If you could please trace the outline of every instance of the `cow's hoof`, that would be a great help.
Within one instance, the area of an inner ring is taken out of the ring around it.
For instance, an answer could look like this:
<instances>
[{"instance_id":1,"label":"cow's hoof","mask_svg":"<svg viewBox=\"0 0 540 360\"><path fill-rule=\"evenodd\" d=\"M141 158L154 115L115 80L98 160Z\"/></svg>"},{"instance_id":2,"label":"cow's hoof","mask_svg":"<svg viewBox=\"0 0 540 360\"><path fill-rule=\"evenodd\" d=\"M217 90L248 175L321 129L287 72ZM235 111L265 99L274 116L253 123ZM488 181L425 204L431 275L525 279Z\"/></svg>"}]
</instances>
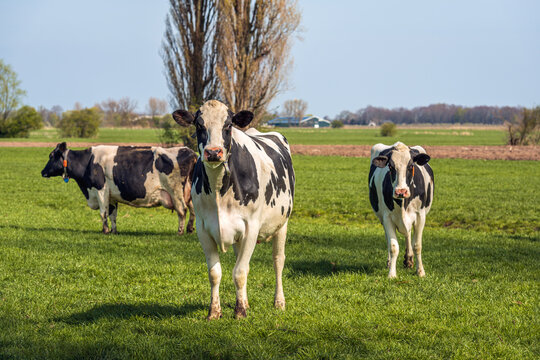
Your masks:
<instances>
[{"instance_id":1,"label":"cow's hoof","mask_svg":"<svg viewBox=\"0 0 540 360\"><path fill-rule=\"evenodd\" d=\"M235 313L234 315L235 319L239 319L244 318L247 316L247 312L246 311L249 306L247 303L247 301L243 303L242 303L237 300L235 308Z\"/></svg>"},{"instance_id":2,"label":"cow's hoof","mask_svg":"<svg viewBox=\"0 0 540 360\"><path fill-rule=\"evenodd\" d=\"M102 232L103 234L108 235L111 233L109 229L103 229Z\"/></svg>"},{"instance_id":3,"label":"cow's hoof","mask_svg":"<svg viewBox=\"0 0 540 360\"><path fill-rule=\"evenodd\" d=\"M182 236L184 232L179 230L177 233L178 236Z\"/></svg>"},{"instance_id":4,"label":"cow's hoof","mask_svg":"<svg viewBox=\"0 0 540 360\"><path fill-rule=\"evenodd\" d=\"M403 264L405 268L413 268L414 264L414 261L413 256L405 256L405 258Z\"/></svg>"},{"instance_id":5,"label":"cow's hoof","mask_svg":"<svg viewBox=\"0 0 540 360\"><path fill-rule=\"evenodd\" d=\"M193 229L195 228L191 227L188 226L186 230L188 234L189 233L191 233L195 230Z\"/></svg>"},{"instance_id":6,"label":"cow's hoof","mask_svg":"<svg viewBox=\"0 0 540 360\"><path fill-rule=\"evenodd\" d=\"M417 271L417 275L420 277L425 277L425 273L424 269L420 269L418 270Z\"/></svg>"},{"instance_id":7,"label":"cow's hoof","mask_svg":"<svg viewBox=\"0 0 540 360\"><path fill-rule=\"evenodd\" d=\"M389 279L393 279L397 278L397 277L396 273L389 273L388 277Z\"/></svg>"},{"instance_id":8,"label":"cow's hoof","mask_svg":"<svg viewBox=\"0 0 540 360\"><path fill-rule=\"evenodd\" d=\"M114 230L111 230L110 233L116 235L118 234L118 232L115 228Z\"/></svg>"},{"instance_id":9,"label":"cow's hoof","mask_svg":"<svg viewBox=\"0 0 540 360\"><path fill-rule=\"evenodd\" d=\"M285 301L284 299L282 300L275 300L274 304L275 308L281 310L285 310Z\"/></svg>"},{"instance_id":10,"label":"cow's hoof","mask_svg":"<svg viewBox=\"0 0 540 360\"><path fill-rule=\"evenodd\" d=\"M390 261L388 258L386 265L386 266L389 270L390 266Z\"/></svg>"},{"instance_id":11,"label":"cow's hoof","mask_svg":"<svg viewBox=\"0 0 540 360\"><path fill-rule=\"evenodd\" d=\"M209 310L209 312L207 318L208 321L218 319L222 317L222 315L221 308L219 307L211 306Z\"/></svg>"}]
</instances>

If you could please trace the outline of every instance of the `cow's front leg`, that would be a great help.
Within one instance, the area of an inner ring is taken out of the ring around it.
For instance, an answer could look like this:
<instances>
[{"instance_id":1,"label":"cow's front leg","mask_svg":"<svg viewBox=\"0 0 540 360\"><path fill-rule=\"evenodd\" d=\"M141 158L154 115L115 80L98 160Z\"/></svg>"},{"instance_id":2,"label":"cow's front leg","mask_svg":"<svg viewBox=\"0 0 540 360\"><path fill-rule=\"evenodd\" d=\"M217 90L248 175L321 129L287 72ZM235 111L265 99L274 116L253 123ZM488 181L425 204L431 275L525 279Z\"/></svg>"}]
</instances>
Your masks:
<instances>
[{"instance_id":1,"label":"cow's front leg","mask_svg":"<svg viewBox=\"0 0 540 360\"><path fill-rule=\"evenodd\" d=\"M425 272L423 266L421 254L422 248L422 236L425 223L425 213L419 215L418 213L416 221L414 225L413 246L417 264L416 270L418 276L423 277L425 276Z\"/></svg>"},{"instance_id":2,"label":"cow's front leg","mask_svg":"<svg viewBox=\"0 0 540 360\"><path fill-rule=\"evenodd\" d=\"M285 300L282 283L282 272L284 267L285 257L285 246L287 230L287 222L282 227L276 234L273 239L273 260L276 279L276 284L274 302L274 306L279 309L285 310Z\"/></svg>"},{"instance_id":3,"label":"cow's front leg","mask_svg":"<svg viewBox=\"0 0 540 360\"><path fill-rule=\"evenodd\" d=\"M237 258L235 266L233 270L233 278L236 289L236 295L235 318L243 318L247 316L246 310L249 307L247 293L247 280L249 272L249 263L255 247L257 239L257 233L252 232L247 234L237 246Z\"/></svg>"},{"instance_id":4,"label":"cow's front leg","mask_svg":"<svg viewBox=\"0 0 540 360\"><path fill-rule=\"evenodd\" d=\"M412 232L408 231L405 236L406 240L406 249L404 257L404 261L403 264L405 268L412 268L414 265L413 255L413 251L411 243L411 233Z\"/></svg>"},{"instance_id":5,"label":"cow's front leg","mask_svg":"<svg viewBox=\"0 0 540 360\"><path fill-rule=\"evenodd\" d=\"M208 269L208 273L211 289L211 300L207 319L210 320L221 318L222 316L219 293L219 288L222 274L221 267L219 260L219 255L216 243L205 231L198 231L198 237L204 251Z\"/></svg>"},{"instance_id":6,"label":"cow's front leg","mask_svg":"<svg viewBox=\"0 0 540 360\"><path fill-rule=\"evenodd\" d=\"M111 223L111 233L115 234L119 233L117 231L117 226L116 221L117 217L118 203L116 202L111 202L109 205L109 212L108 212Z\"/></svg>"},{"instance_id":7,"label":"cow's front leg","mask_svg":"<svg viewBox=\"0 0 540 360\"><path fill-rule=\"evenodd\" d=\"M397 259L399 252L399 245L397 240L396 229L394 224L390 219L385 219L383 223L384 228L387 242L389 263L389 271L388 278L396 278L396 265Z\"/></svg>"},{"instance_id":8,"label":"cow's front leg","mask_svg":"<svg viewBox=\"0 0 540 360\"><path fill-rule=\"evenodd\" d=\"M102 221L102 231L105 235L109 233L108 221L109 205L109 201L108 190L107 192L105 188L99 191L98 192L98 201L100 214Z\"/></svg>"}]
</instances>

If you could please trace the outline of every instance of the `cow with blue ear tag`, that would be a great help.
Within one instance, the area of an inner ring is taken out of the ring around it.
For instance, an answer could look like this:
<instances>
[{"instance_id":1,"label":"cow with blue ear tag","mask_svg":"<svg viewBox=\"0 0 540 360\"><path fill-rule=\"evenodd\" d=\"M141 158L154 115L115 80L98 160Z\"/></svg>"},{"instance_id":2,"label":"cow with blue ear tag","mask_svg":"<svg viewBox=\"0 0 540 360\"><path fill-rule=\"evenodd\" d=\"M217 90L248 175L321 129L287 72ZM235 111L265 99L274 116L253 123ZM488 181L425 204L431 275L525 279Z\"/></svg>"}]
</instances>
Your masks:
<instances>
[{"instance_id":1,"label":"cow with blue ear tag","mask_svg":"<svg viewBox=\"0 0 540 360\"><path fill-rule=\"evenodd\" d=\"M284 252L288 221L293 205L295 178L289 146L285 138L277 132L261 133L255 129L243 130L254 118L250 111L231 112L222 102L211 100L204 103L195 114L182 110L174 111L173 117L177 123L183 126L195 125L199 154L194 173L191 193L196 215L197 235L205 253L211 289L211 295L208 319L215 319L222 316L219 294L219 288L222 274L218 250L225 252L232 246L236 255L236 262L233 272L236 294L235 318L245 317L248 306L247 285L250 259L258 241L273 241L273 255L276 283L274 306L284 310L285 304L282 282L282 273L285 257Z\"/></svg>"}]
</instances>

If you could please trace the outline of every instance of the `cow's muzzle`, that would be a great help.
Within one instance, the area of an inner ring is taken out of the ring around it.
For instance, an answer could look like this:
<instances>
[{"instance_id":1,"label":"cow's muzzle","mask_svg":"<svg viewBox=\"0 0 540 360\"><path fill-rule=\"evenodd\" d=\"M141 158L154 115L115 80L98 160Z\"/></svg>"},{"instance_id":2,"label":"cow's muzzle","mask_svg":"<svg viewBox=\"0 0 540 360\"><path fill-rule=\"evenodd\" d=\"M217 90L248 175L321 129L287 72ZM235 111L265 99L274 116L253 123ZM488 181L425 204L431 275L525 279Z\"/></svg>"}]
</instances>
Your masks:
<instances>
[{"instance_id":1,"label":"cow's muzzle","mask_svg":"<svg viewBox=\"0 0 540 360\"><path fill-rule=\"evenodd\" d=\"M51 177L43 170L41 173L42 177L47 178Z\"/></svg>"},{"instance_id":2,"label":"cow's muzzle","mask_svg":"<svg viewBox=\"0 0 540 360\"><path fill-rule=\"evenodd\" d=\"M394 197L397 198L408 198L410 195L408 190L403 188L404 189L398 189L396 188L394 192Z\"/></svg>"},{"instance_id":3,"label":"cow's muzzle","mask_svg":"<svg viewBox=\"0 0 540 360\"><path fill-rule=\"evenodd\" d=\"M219 147L216 147L212 148L206 148L204 151L204 159L209 162L223 162L224 160L224 155L223 148Z\"/></svg>"}]
</instances>

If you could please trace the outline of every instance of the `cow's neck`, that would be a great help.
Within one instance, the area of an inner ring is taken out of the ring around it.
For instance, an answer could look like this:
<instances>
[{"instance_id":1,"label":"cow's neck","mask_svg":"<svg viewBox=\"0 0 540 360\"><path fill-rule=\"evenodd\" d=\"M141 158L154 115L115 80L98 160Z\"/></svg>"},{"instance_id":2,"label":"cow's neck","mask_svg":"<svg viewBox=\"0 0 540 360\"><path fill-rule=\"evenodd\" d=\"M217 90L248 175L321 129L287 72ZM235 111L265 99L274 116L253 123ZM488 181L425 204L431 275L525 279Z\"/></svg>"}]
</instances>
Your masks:
<instances>
[{"instance_id":1,"label":"cow's neck","mask_svg":"<svg viewBox=\"0 0 540 360\"><path fill-rule=\"evenodd\" d=\"M82 189L86 190L88 184L84 181L86 169L87 169L91 156L91 149L87 149L83 150L69 150L67 157L67 169L66 167L68 177L74 179L82 190Z\"/></svg>"}]
</instances>

